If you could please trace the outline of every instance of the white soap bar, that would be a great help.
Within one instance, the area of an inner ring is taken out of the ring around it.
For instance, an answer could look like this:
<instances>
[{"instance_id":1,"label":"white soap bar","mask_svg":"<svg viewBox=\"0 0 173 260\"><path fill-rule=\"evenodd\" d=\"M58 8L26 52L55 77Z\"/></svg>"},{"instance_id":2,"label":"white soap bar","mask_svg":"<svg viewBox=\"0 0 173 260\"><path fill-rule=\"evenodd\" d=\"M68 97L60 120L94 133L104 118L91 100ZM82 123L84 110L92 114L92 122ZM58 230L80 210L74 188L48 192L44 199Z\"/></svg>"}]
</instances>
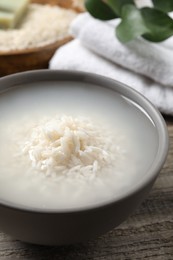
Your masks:
<instances>
[{"instance_id":1,"label":"white soap bar","mask_svg":"<svg viewBox=\"0 0 173 260\"><path fill-rule=\"evenodd\" d=\"M12 28L14 27L15 17L13 13L5 12L0 11L0 28L4 29L8 28Z\"/></svg>"},{"instance_id":2,"label":"white soap bar","mask_svg":"<svg viewBox=\"0 0 173 260\"><path fill-rule=\"evenodd\" d=\"M14 28L26 11L29 3L29 0L0 0L0 28L6 29L10 28Z\"/></svg>"}]
</instances>

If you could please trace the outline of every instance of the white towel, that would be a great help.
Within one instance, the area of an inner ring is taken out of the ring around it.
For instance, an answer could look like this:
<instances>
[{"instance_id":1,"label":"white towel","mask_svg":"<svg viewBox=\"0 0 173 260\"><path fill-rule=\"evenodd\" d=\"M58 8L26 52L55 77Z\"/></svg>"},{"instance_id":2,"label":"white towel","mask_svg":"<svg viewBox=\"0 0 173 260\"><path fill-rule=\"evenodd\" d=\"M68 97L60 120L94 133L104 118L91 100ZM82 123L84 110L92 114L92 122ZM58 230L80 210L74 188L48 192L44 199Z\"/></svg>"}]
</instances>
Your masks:
<instances>
[{"instance_id":1,"label":"white towel","mask_svg":"<svg viewBox=\"0 0 173 260\"><path fill-rule=\"evenodd\" d=\"M93 18L87 13L78 16L72 24L71 29L71 33L83 43L86 47L105 58L110 60L115 63L133 71L139 73L148 77L154 80L159 83L164 85L173 87L173 52L170 48L166 48L166 45L162 44L156 44L148 42L141 38L133 41L126 44L122 44L115 36L115 27L119 22L118 18L112 22L103 22ZM171 41L173 46L173 38L169 42L169 47Z\"/></svg>"},{"instance_id":2,"label":"white towel","mask_svg":"<svg viewBox=\"0 0 173 260\"><path fill-rule=\"evenodd\" d=\"M69 43L58 49L53 57L50 62L50 69L78 70L80 70L100 74L115 79L128 85L135 89L148 98L158 109L165 114L173 115L173 88L165 87L155 82L144 76L142 76L113 63L105 59L86 48L77 40L73 40L73 41Z\"/></svg>"}]
</instances>

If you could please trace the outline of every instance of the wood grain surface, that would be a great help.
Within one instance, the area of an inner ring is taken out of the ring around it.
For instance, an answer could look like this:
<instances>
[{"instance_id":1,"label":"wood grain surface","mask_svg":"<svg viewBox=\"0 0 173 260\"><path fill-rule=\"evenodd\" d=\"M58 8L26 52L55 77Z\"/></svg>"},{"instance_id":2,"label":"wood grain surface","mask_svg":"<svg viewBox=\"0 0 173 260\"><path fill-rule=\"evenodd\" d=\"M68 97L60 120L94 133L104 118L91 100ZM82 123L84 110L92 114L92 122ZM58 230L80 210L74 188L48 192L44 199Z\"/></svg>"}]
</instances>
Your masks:
<instances>
[{"instance_id":1,"label":"wood grain surface","mask_svg":"<svg viewBox=\"0 0 173 260\"><path fill-rule=\"evenodd\" d=\"M68 260L129 260L142 259L153 260L173 260L173 118L166 118L170 139L170 147L168 157L164 167L159 176L149 196L128 220L115 229L103 236L95 240L86 243L60 247L49 247L29 245L16 240L3 233L0 233L0 260L17 259L27 260L28 259L37 260L35 259Z\"/></svg>"}]
</instances>

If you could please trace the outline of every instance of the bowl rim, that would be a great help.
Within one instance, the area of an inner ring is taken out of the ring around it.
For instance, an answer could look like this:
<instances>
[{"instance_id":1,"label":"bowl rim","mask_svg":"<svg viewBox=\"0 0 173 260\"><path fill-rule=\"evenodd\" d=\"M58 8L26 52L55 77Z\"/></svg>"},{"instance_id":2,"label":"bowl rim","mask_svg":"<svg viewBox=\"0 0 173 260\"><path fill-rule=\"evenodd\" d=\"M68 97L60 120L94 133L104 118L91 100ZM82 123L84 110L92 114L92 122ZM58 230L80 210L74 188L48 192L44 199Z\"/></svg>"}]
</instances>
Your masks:
<instances>
[{"instance_id":1,"label":"bowl rim","mask_svg":"<svg viewBox=\"0 0 173 260\"><path fill-rule=\"evenodd\" d=\"M166 124L161 114L155 106L146 98L141 94L132 88L120 82L110 78L96 74L81 71L65 70L49 70L46 69L42 70L36 70L18 73L10 75L0 78L0 94L2 93L1 88L6 91L8 91L12 88L22 84L27 83L34 81L45 81L43 80L52 81L76 81L83 82L96 85L102 87L106 89L110 89L125 97L133 103L137 105L145 115L149 117L154 124L156 128L158 136L158 141L159 141L157 153L153 162L150 167L146 172L141 181L131 187L127 192L108 200L107 200L90 205L77 207L57 209L44 209L28 206L6 201L0 199L0 206L1 206L25 212L39 213L46 214L58 214L71 213L84 212L90 210L96 210L99 208L103 208L122 201L134 195L151 183L155 180L164 164L168 153L169 145L169 140L167 128Z\"/></svg>"},{"instance_id":2,"label":"bowl rim","mask_svg":"<svg viewBox=\"0 0 173 260\"><path fill-rule=\"evenodd\" d=\"M55 49L60 46L68 42L73 39L72 36L68 35L64 35L53 41L49 43L44 44L36 47L32 47L28 48L8 51L4 51L0 50L0 56L10 56L25 55L33 53L36 53L44 51L50 49Z\"/></svg>"}]
</instances>

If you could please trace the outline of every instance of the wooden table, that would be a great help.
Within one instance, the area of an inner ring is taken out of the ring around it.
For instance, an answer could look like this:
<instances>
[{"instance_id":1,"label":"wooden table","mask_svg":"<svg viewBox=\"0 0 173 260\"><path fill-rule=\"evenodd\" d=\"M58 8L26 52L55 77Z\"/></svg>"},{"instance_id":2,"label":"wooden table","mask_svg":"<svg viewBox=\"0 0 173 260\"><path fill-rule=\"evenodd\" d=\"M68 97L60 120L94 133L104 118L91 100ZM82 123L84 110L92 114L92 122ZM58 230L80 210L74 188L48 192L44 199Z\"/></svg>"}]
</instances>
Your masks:
<instances>
[{"instance_id":1,"label":"wooden table","mask_svg":"<svg viewBox=\"0 0 173 260\"><path fill-rule=\"evenodd\" d=\"M49 247L29 245L15 240L3 233L0 233L0 260L17 259L25 260L29 259L36 260L34 259L67 260L133 260L137 259L142 260L173 260L173 118L166 118L170 139L170 148L167 160L164 167L159 176L149 196L127 221L122 224L117 228L105 235L87 243L68 246L56 247Z\"/></svg>"}]
</instances>

